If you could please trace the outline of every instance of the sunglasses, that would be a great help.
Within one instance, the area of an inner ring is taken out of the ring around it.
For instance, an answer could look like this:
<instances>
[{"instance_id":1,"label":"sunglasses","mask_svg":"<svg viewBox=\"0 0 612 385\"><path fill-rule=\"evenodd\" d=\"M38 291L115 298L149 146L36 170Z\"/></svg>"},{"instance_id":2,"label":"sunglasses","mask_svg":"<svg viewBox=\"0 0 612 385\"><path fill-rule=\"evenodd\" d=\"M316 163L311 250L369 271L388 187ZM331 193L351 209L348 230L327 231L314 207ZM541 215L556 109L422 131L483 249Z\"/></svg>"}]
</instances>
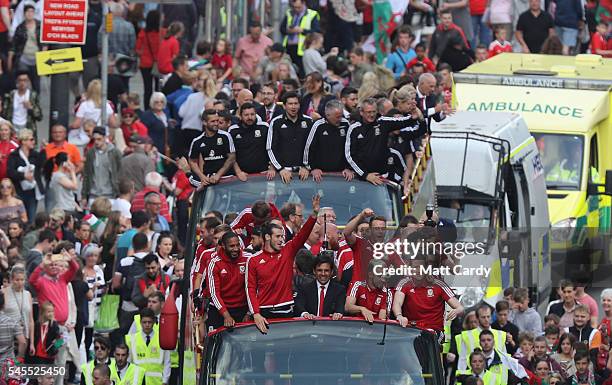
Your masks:
<instances>
[{"instance_id":1,"label":"sunglasses","mask_svg":"<svg viewBox=\"0 0 612 385\"><path fill-rule=\"evenodd\" d=\"M94 348L94 350L107 350L107 348L103 346L95 345Z\"/></svg>"},{"instance_id":2,"label":"sunglasses","mask_svg":"<svg viewBox=\"0 0 612 385\"><path fill-rule=\"evenodd\" d=\"M10 189L13 187L9 185L2 185L1 184L0 189Z\"/></svg>"}]
</instances>

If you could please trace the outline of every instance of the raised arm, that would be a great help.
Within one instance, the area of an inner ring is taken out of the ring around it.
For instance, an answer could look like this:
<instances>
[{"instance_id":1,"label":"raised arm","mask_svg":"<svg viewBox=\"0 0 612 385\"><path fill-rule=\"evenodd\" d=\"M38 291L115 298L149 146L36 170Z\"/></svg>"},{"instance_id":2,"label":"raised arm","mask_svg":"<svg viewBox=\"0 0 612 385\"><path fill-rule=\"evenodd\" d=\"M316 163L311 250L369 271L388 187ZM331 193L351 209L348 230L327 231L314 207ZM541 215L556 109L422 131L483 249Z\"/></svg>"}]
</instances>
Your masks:
<instances>
[{"instance_id":1,"label":"raised arm","mask_svg":"<svg viewBox=\"0 0 612 385\"><path fill-rule=\"evenodd\" d=\"M370 217L374 215L373 210L369 208L365 208L365 209L348 223L343 231L344 238L349 245L353 245L356 240L354 233L356 231L357 227L361 222Z\"/></svg>"}]
</instances>

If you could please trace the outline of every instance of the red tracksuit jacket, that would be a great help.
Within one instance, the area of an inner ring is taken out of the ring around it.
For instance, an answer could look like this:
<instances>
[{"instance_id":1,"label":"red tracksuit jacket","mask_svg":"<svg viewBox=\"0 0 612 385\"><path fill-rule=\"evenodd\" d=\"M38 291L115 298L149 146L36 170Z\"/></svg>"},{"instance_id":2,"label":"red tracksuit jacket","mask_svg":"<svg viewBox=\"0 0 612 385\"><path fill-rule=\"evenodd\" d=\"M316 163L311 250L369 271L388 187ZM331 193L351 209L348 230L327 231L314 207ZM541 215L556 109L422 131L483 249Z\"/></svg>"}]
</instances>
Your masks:
<instances>
[{"instance_id":1,"label":"red tracksuit jacket","mask_svg":"<svg viewBox=\"0 0 612 385\"><path fill-rule=\"evenodd\" d=\"M217 250L216 246L202 251L198 255L196 252L196 257L193 264L191 271L191 280L192 290L201 289L206 286L205 282L206 270L212 258L216 255ZM195 281L196 273L203 276L200 287L195 287ZM200 295L204 294L201 290Z\"/></svg>"},{"instance_id":2,"label":"red tracksuit jacket","mask_svg":"<svg viewBox=\"0 0 612 385\"><path fill-rule=\"evenodd\" d=\"M237 258L233 259L226 254L223 248L220 248L215 257L213 257L207 269L207 285L213 305L217 308L221 315L229 308L238 308L247 306L245 286L245 274L248 257L241 251L241 255Z\"/></svg>"},{"instance_id":3,"label":"red tracksuit jacket","mask_svg":"<svg viewBox=\"0 0 612 385\"><path fill-rule=\"evenodd\" d=\"M314 226L316 219L310 216L298 233L282 247L280 253L272 254L263 250L248 259L245 278L247 293L247 299L250 311L254 314L260 313L260 308L268 308L293 304L293 268L295 256L299 249L303 247Z\"/></svg>"},{"instance_id":4,"label":"red tracksuit jacket","mask_svg":"<svg viewBox=\"0 0 612 385\"><path fill-rule=\"evenodd\" d=\"M250 206L242 211L230 225L233 231L240 234L243 228L246 232L246 236L244 239L244 247L248 247L251 242L251 238L253 231L255 227L255 219L251 211ZM279 211L276 206L272 203L268 203L270 210L270 219L275 218L281 220L283 224L285 223Z\"/></svg>"}]
</instances>

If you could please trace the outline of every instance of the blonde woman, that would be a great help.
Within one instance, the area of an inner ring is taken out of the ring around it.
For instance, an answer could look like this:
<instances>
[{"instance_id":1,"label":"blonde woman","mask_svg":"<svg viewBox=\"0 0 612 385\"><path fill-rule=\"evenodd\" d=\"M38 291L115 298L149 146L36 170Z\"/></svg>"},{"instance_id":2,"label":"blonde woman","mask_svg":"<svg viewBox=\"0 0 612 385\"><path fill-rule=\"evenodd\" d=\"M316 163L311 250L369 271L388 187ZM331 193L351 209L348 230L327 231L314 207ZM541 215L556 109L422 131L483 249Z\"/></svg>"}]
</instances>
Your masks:
<instances>
[{"instance_id":1,"label":"blonde woman","mask_svg":"<svg viewBox=\"0 0 612 385\"><path fill-rule=\"evenodd\" d=\"M87 119L92 119L98 126L106 126L101 120L102 97L101 80L95 79L90 82L87 88L84 100L80 104L76 113L76 117L71 126L72 129L81 128L83 121ZM106 114L109 127L118 127L118 123L111 103L109 100L105 101Z\"/></svg>"},{"instance_id":2,"label":"blonde woman","mask_svg":"<svg viewBox=\"0 0 612 385\"><path fill-rule=\"evenodd\" d=\"M7 178L5 178L0 181L0 229L6 233L8 230L8 225L12 220L19 219L24 223L27 223L28 218L23 201L17 198L15 188L11 180Z\"/></svg>"},{"instance_id":3,"label":"blonde woman","mask_svg":"<svg viewBox=\"0 0 612 385\"><path fill-rule=\"evenodd\" d=\"M358 92L358 102L360 103L369 98L373 97L381 92L379 81L377 77L374 72L366 72L363 77L361 85Z\"/></svg>"},{"instance_id":4,"label":"blonde woman","mask_svg":"<svg viewBox=\"0 0 612 385\"><path fill-rule=\"evenodd\" d=\"M200 117L201 112L204 110L206 103L214 98L217 92L216 81L210 72L205 70L200 70L197 75L195 88L198 92L193 93L187 97L186 101L181 106L178 113L182 120L180 134L182 146L188 148L194 138L202 134L202 125Z\"/></svg>"},{"instance_id":5,"label":"blonde woman","mask_svg":"<svg viewBox=\"0 0 612 385\"><path fill-rule=\"evenodd\" d=\"M401 133L393 147L399 151L404 158L406 166L402 180L402 184L404 187L404 195L408 195L411 184L411 177L414 167L415 160L423 156L424 137L410 140ZM394 106L402 116L412 116L415 120L414 124L421 126L426 124L422 113L416 105L417 90L411 85L405 85L398 90L394 90L390 96ZM420 128L425 130L425 126Z\"/></svg>"}]
</instances>

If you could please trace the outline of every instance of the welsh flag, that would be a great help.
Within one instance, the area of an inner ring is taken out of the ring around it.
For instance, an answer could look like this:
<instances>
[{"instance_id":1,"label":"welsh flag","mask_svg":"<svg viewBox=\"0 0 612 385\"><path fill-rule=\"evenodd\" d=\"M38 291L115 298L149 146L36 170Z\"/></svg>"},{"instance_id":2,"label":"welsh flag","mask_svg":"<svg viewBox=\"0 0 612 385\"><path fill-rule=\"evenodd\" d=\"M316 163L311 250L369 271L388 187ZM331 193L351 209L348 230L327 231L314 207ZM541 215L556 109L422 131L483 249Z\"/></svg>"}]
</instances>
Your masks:
<instances>
[{"instance_id":1,"label":"welsh flag","mask_svg":"<svg viewBox=\"0 0 612 385\"><path fill-rule=\"evenodd\" d=\"M402 17L408 6L408 0L375 0L373 4L373 17L374 31L364 44L364 49L369 52L376 52L377 61L380 65L390 52L390 37L393 32L402 23Z\"/></svg>"}]
</instances>

